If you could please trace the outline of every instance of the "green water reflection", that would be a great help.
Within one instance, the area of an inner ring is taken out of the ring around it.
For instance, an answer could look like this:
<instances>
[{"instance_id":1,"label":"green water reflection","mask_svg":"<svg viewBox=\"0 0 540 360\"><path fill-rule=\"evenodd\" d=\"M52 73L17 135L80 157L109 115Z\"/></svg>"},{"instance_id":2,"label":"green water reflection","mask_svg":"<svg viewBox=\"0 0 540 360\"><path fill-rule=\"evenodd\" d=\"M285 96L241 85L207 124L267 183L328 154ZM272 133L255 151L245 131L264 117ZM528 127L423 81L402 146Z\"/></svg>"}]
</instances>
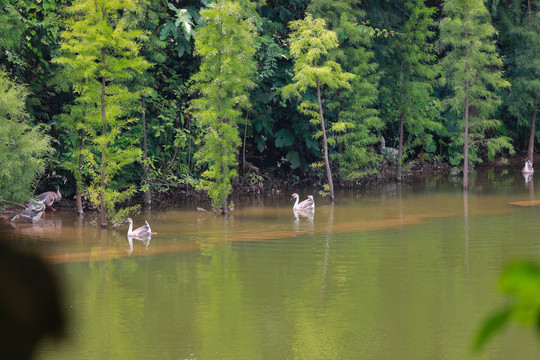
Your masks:
<instances>
[{"instance_id":1,"label":"green water reflection","mask_svg":"<svg viewBox=\"0 0 540 360\"><path fill-rule=\"evenodd\" d=\"M135 218L135 226L148 219L157 233L147 244L135 239L131 247L125 235L126 229L99 231L89 215L79 224L72 213L57 212L36 225L19 224L16 230L3 230L2 234L27 251L37 252L53 264L65 287L65 309L71 321L69 338L57 345L45 343L38 354L40 359L531 359L537 359L540 344L529 329L512 328L494 340L482 355L471 354L470 345L481 321L504 301L496 289L497 278L507 261L524 258L540 260L537 208L526 202L535 200L533 183L525 184L520 174L488 174L477 175L466 198L459 189L459 183L441 179L428 179L398 187L393 184L341 194L333 208L319 197L314 216L294 215L287 196L235 201L238 209L227 219L195 211L193 204L174 210L158 210Z\"/></svg>"}]
</instances>

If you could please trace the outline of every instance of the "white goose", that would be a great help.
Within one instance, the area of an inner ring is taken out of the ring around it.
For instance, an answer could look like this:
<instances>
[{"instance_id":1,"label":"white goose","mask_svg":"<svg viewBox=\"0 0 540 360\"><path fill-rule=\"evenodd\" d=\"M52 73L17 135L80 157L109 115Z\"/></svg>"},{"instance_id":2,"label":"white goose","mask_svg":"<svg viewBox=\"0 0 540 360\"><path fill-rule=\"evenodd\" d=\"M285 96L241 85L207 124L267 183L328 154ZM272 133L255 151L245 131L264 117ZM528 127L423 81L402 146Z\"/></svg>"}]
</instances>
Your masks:
<instances>
[{"instance_id":1,"label":"white goose","mask_svg":"<svg viewBox=\"0 0 540 360\"><path fill-rule=\"evenodd\" d=\"M522 169L522 173L526 174L530 174L534 173L534 170L531 161L528 159L526 159L524 167Z\"/></svg>"},{"instance_id":2,"label":"white goose","mask_svg":"<svg viewBox=\"0 0 540 360\"><path fill-rule=\"evenodd\" d=\"M314 200L312 195L309 195L307 199L299 203L299 196L297 193L293 193L291 199L292 201L293 197L296 200L294 206L293 205L293 210L300 211L313 210L315 209L315 205Z\"/></svg>"},{"instance_id":3,"label":"white goose","mask_svg":"<svg viewBox=\"0 0 540 360\"><path fill-rule=\"evenodd\" d=\"M129 222L129 226L128 233L127 232L128 237L145 237L149 236L153 234L157 234L156 232L152 232L150 226L147 221L145 221L145 225L134 230L133 229L133 220L129 217L125 222Z\"/></svg>"}]
</instances>

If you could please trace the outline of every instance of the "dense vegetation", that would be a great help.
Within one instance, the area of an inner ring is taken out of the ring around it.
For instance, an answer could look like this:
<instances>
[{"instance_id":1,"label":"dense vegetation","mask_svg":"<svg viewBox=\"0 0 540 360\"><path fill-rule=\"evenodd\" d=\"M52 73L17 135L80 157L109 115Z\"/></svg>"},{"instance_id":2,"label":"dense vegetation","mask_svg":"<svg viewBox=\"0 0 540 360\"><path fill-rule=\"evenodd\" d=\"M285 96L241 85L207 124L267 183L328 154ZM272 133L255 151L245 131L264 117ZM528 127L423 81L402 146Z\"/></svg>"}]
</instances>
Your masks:
<instances>
[{"instance_id":1,"label":"dense vegetation","mask_svg":"<svg viewBox=\"0 0 540 360\"><path fill-rule=\"evenodd\" d=\"M445 162L464 171L463 187L467 187L466 173L475 163L516 154L533 157L540 87L540 0L408 0L386 1L354 0L189 1L175 0L0 0L0 132L2 168L0 175L0 202L20 202L34 191L61 183L65 195L77 195L79 213L84 201L102 210L102 227L119 211L116 205L141 194L148 205L180 190L204 189L218 209L227 210L227 197L234 187L259 191L266 184L276 188L313 184L333 195L333 184L351 187L389 164L395 166L398 181L402 176L401 168L412 161Z\"/></svg>"}]
</instances>

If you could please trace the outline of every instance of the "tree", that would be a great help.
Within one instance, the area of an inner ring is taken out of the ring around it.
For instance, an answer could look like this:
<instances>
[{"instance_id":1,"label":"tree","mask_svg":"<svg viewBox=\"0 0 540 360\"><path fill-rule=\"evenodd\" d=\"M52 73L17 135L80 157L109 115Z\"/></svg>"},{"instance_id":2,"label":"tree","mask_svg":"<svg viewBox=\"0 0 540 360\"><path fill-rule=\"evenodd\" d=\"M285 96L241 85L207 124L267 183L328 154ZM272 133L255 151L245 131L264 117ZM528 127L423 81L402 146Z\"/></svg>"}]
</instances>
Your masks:
<instances>
[{"instance_id":1,"label":"tree","mask_svg":"<svg viewBox=\"0 0 540 360\"><path fill-rule=\"evenodd\" d=\"M0 13L0 48L13 48L17 43L20 39L21 35L24 30L24 24L20 19L15 7L12 1L8 0L0 0L0 9L2 10Z\"/></svg>"},{"instance_id":2,"label":"tree","mask_svg":"<svg viewBox=\"0 0 540 360\"><path fill-rule=\"evenodd\" d=\"M9 69L13 80L25 84L29 92L27 99L27 110L32 118L37 122L47 123L59 112L65 100L62 94L56 93L49 82L54 75L55 70L51 63L51 59L59 46L59 35L62 24L61 18L66 4L70 0L0 0L0 7L10 19L5 23L1 17L0 22L8 26L0 25L0 36L6 30L6 38L11 38L15 34L22 34L13 50L8 52L0 52L0 61Z\"/></svg>"},{"instance_id":3,"label":"tree","mask_svg":"<svg viewBox=\"0 0 540 360\"><path fill-rule=\"evenodd\" d=\"M253 57L255 52L254 39L255 35L253 26L248 20L244 20L244 13L239 4L228 1L219 1L200 11L203 24L196 34L195 52L201 59L200 71L193 76L194 88L200 96L192 101L193 114L203 134L199 150L196 155L199 165L207 167L202 176L201 188L207 191L214 207L220 208L223 214L227 214L228 199L232 186L231 182L237 175L236 171L238 148L241 144L238 127L242 117L242 110L250 106L247 91L255 86L254 79L256 66Z\"/></svg>"},{"instance_id":4,"label":"tree","mask_svg":"<svg viewBox=\"0 0 540 360\"><path fill-rule=\"evenodd\" d=\"M28 201L34 190L36 175L43 171L46 157L52 154L53 150L50 146L51 138L45 134L41 127L30 126L25 108L25 102L28 92L24 87L9 80L4 70L0 68L0 149L0 164L2 164L0 171L0 208L8 201L18 203Z\"/></svg>"},{"instance_id":5,"label":"tree","mask_svg":"<svg viewBox=\"0 0 540 360\"><path fill-rule=\"evenodd\" d=\"M440 107L438 102L433 95L433 85L439 70L435 63L436 58L434 53L433 46L429 41L434 35L432 17L436 9L425 7L425 0L412 0L405 3L407 19L395 37L390 40L395 43L395 47L390 47L387 51L395 66L390 66L386 73L389 92L390 96L382 100L388 103L396 102L395 111L390 112L392 117L399 119L399 137L398 154L396 170L396 180L401 181L402 165L404 158L404 142L405 130L412 137L423 138L427 140L411 140L409 146L425 145L429 147L433 141L432 135L426 134L426 130L431 131L441 130L442 125L436 121Z\"/></svg>"},{"instance_id":6,"label":"tree","mask_svg":"<svg viewBox=\"0 0 540 360\"><path fill-rule=\"evenodd\" d=\"M312 123L319 123L322 129L316 133L316 137L323 137L323 153L331 202L334 202L334 191L332 175L328 151L328 140L322 101L323 96L322 91L325 86L332 89L350 88L350 81L354 78L353 74L345 72L337 62L326 59L328 51L338 47L337 36L335 32L326 29L326 22L322 19L314 19L309 12L303 20L292 21L289 25L291 31L290 38L290 48L291 54L295 59L293 83L287 85L281 90L285 98L295 95L298 99L311 88L316 88L316 102L309 100L308 96L304 95L304 99L299 106L299 111L310 117Z\"/></svg>"},{"instance_id":7,"label":"tree","mask_svg":"<svg viewBox=\"0 0 540 360\"><path fill-rule=\"evenodd\" d=\"M463 144L463 155L453 159L454 163L463 157L463 188L468 189L468 180L469 164L479 160L477 152L480 145L487 147L488 156L492 157L503 149L513 150L509 137L499 136L488 137L488 132L497 128L502 122L490 118L502 101L495 92L510 85L502 76L501 67L502 61L496 50L494 40L495 30L491 24L488 12L482 0L446 0L443 4L444 17L440 23L440 41L447 51L441 63L446 72L446 82L452 95L445 100L449 109L459 117L463 116L463 121L459 123L463 131L462 135L455 136L453 141L456 145Z\"/></svg>"},{"instance_id":8,"label":"tree","mask_svg":"<svg viewBox=\"0 0 540 360\"><path fill-rule=\"evenodd\" d=\"M140 53L145 59L154 65L151 69L138 74L131 79L129 86L140 93L140 112L141 120L140 124L142 135L141 147L142 155L142 177L141 181L143 194L143 206L147 209L151 208L152 201L149 170L151 165L151 160L148 155L149 141L149 123L147 115L150 115L147 103L149 99L157 96L157 90L159 78L158 76L159 67L156 65L162 65L166 59L165 49L166 44L161 37L158 30L160 22L167 16L166 10L163 9L161 0L152 0L147 3L141 3L138 7L137 12L132 13L130 22L134 24L140 29L144 29L148 37ZM171 3L169 7L176 9Z\"/></svg>"},{"instance_id":9,"label":"tree","mask_svg":"<svg viewBox=\"0 0 540 360\"><path fill-rule=\"evenodd\" d=\"M502 20L502 28L504 32L502 41L506 49L507 76L512 85L505 102L508 107L509 112L520 127L526 126L529 130L527 155L530 161L534 163L534 147L536 135L536 122L540 100L540 61L537 61L540 57L540 0L508 0L499 6Z\"/></svg>"},{"instance_id":10,"label":"tree","mask_svg":"<svg viewBox=\"0 0 540 360\"><path fill-rule=\"evenodd\" d=\"M67 30L63 34L62 50L66 55L57 59L58 63L65 65L72 76L75 91L78 95L77 104L83 107L80 126L84 128L89 142L93 145L91 149L85 148L84 157L86 168L90 173L91 181L88 191L91 201L100 208L101 215L100 224L102 228L107 228L107 216L114 213L115 204L126 199L135 192L134 186L125 187L115 182L114 178L121 168L139 159L141 151L133 144L134 140L123 139L120 145L119 138L125 128L138 119L128 117L130 109L140 98L140 93L129 90L124 84L136 74L145 70L151 65L139 55L140 43L146 37L142 31L130 29L126 14L137 9L138 3L133 0L76 0L70 8L72 19Z\"/></svg>"},{"instance_id":11,"label":"tree","mask_svg":"<svg viewBox=\"0 0 540 360\"><path fill-rule=\"evenodd\" d=\"M331 127L328 132L335 139L337 150L330 154L330 159L337 165L340 178L348 180L354 180L374 172L375 164L379 158L373 145L379 142L376 133L383 126L375 105L378 95L378 87L380 76L377 72L377 64L373 60L372 41L373 33L364 25L366 14L362 8L360 0L313 0L309 6L308 11L321 18L325 19L329 29L335 32L340 46L328 51L328 59L340 63L344 70L355 75L351 82L351 89L327 89L326 93L325 105L328 110L327 116L332 118Z\"/></svg>"}]
</instances>

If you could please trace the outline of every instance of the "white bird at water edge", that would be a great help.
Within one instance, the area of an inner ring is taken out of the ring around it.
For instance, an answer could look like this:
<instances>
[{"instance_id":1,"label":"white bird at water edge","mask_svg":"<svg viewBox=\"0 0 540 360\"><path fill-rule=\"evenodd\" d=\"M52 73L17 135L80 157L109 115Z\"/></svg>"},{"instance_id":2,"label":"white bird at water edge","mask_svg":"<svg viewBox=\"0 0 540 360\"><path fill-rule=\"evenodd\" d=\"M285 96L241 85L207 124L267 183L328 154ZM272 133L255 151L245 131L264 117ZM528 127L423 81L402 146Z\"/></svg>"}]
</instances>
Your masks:
<instances>
[{"instance_id":1,"label":"white bird at water edge","mask_svg":"<svg viewBox=\"0 0 540 360\"><path fill-rule=\"evenodd\" d=\"M535 173L531 162L529 159L526 159L524 167L522 169L522 173L529 174Z\"/></svg>"}]
</instances>

